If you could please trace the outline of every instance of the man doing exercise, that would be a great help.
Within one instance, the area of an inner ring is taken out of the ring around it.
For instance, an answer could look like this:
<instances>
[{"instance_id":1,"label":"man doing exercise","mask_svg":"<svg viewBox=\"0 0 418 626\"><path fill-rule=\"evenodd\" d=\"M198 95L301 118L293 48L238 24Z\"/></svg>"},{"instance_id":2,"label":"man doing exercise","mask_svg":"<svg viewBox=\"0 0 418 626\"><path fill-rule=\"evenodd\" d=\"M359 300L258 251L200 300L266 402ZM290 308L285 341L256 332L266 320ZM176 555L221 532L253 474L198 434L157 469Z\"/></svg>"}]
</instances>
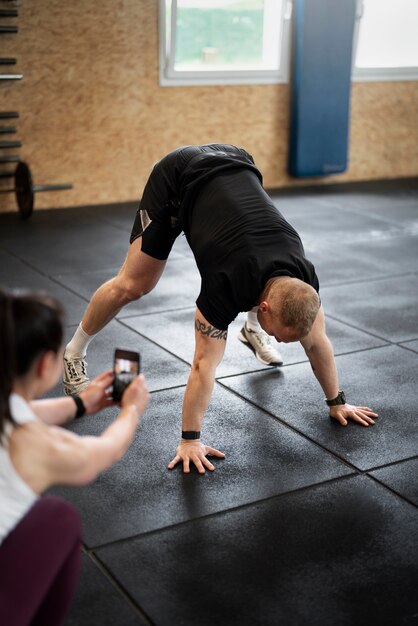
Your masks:
<instances>
[{"instance_id":1,"label":"man doing exercise","mask_svg":"<svg viewBox=\"0 0 418 626\"><path fill-rule=\"evenodd\" d=\"M195 325L195 354L183 401L182 420L182 435L175 458L167 465L170 469L182 461L184 471L188 473L192 461L200 472L214 469L206 455L224 456L221 452L202 443L200 439L201 425L213 390L216 368L224 354L228 326L241 311L248 311L247 319L238 338L251 348L262 363L279 366L283 361L270 342L270 335L280 342L300 341L326 397L330 415L344 425L351 419L365 426L374 423L371 408L348 405L339 386L332 346L325 332L324 312L318 295L319 283L312 263L306 259L299 235L277 209L263 188L262 177L251 156L243 149L231 145L209 144L201 146L185 146L170 153L155 165L145 187L133 227L127 257L118 275L100 287L95 293L73 338L67 346L64 356L64 387L67 394L79 393L88 383L85 358L88 343L126 304L141 297L153 289L161 276L175 239L183 231L194 255L201 277L201 290L196 302Z\"/></svg>"}]
</instances>

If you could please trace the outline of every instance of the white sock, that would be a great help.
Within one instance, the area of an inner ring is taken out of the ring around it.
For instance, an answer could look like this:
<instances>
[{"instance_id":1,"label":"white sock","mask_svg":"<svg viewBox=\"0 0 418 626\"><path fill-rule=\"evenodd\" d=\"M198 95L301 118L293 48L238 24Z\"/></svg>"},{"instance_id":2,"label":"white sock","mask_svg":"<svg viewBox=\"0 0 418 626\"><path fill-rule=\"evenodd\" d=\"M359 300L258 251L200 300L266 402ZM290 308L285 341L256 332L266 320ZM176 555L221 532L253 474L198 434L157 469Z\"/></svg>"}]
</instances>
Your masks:
<instances>
[{"instance_id":1,"label":"white sock","mask_svg":"<svg viewBox=\"0 0 418 626\"><path fill-rule=\"evenodd\" d=\"M95 335L88 335L82 328L81 323L80 323L73 337L66 347L65 352L65 356L76 357L85 357L87 350L89 344Z\"/></svg>"},{"instance_id":2,"label":"white sock","mask_svg":"<svg viewBox=\"0 0 418 626\"><path fill-rule=\"evenodd\" d=\"M257 316L258 307L254 307L252 310L247 313L247 320L246 324L248 329L254 332L258 332L262 330L260 325L259 324Z\"/></svg>"}]
</instances>

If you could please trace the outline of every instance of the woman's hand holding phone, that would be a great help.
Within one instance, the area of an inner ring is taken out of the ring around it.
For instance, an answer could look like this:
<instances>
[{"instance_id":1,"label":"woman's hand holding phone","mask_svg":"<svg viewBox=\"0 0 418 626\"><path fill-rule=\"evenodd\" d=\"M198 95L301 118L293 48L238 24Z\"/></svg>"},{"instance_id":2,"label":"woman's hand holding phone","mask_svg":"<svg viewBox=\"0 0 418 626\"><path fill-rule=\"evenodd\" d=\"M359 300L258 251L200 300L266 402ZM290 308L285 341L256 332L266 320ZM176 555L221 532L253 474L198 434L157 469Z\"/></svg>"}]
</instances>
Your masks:
<instances>
[{"instance_id":1,"label":"woman's hand holding phone","mask_svg":"<svg viewBox=\"0 0 418 626\"><path fill-rule=\"evenodd\" d=\"M79 394L82 401L86 409L86 414L89 415L97 412L105 408L114 404L112 396L111 386L113 381L113 371L109 370L101 374L91 381L88 387Z\"/></svg>"},{"instance_id":2,"label":"woman's hand holding phone","mask_svg":"<svg viewBox=\"0 0 418 626\"><path fill-rule=\"evenodd\" d=\"M121 403L122 408L129 406L135 406L138 413L138 418L143 412L148 404L150 397L143 375L138 375L128 386L123 393Z\"/></svg>"}]
</instances>

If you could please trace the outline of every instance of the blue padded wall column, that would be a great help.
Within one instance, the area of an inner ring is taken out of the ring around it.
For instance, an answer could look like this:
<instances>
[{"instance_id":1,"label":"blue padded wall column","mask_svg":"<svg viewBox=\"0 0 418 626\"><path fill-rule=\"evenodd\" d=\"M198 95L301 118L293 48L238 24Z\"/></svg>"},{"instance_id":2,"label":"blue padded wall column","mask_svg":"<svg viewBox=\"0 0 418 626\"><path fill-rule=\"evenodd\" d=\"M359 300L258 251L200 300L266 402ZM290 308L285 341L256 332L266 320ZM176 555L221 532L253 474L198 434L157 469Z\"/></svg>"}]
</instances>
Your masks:
<instances>
[{"instance_id":1,"label":"blue padded wall column","mask_svg":"<svg viewBox=\"0 0 418 626\"><path fill-rule=\"evenodd\" d=\"M325 175L344 171L347 167L351 80L352 47L356 13L356 0L294 0L293 19L291 97L291 117L289 159L289 172L294 176L300 177Z\"/></svg>"}]
</instances>

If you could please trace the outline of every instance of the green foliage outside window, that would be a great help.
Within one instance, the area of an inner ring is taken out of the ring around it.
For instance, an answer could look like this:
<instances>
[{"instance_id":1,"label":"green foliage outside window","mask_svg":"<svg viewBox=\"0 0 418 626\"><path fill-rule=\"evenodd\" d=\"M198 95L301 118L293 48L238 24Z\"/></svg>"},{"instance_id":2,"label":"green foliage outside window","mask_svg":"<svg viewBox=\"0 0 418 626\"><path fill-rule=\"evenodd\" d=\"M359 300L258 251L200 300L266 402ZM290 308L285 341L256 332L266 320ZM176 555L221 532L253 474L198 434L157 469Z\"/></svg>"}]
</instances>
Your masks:
<instances>
[{"instance_id":1,"label":"green foliage outside window","mask_svg":"<svg viewBox=\"0 0 418 626\"><path fill-rule=\"evenodd\" d=\"M210 48L213 55L210 62L218 64L257 64L262 61L263 45L263 2L260 0L255 2L244 2L223 8L179 8L177 18L176 64L200 64L204 59L204 51Z\"/></svg>"}]
</instances>

